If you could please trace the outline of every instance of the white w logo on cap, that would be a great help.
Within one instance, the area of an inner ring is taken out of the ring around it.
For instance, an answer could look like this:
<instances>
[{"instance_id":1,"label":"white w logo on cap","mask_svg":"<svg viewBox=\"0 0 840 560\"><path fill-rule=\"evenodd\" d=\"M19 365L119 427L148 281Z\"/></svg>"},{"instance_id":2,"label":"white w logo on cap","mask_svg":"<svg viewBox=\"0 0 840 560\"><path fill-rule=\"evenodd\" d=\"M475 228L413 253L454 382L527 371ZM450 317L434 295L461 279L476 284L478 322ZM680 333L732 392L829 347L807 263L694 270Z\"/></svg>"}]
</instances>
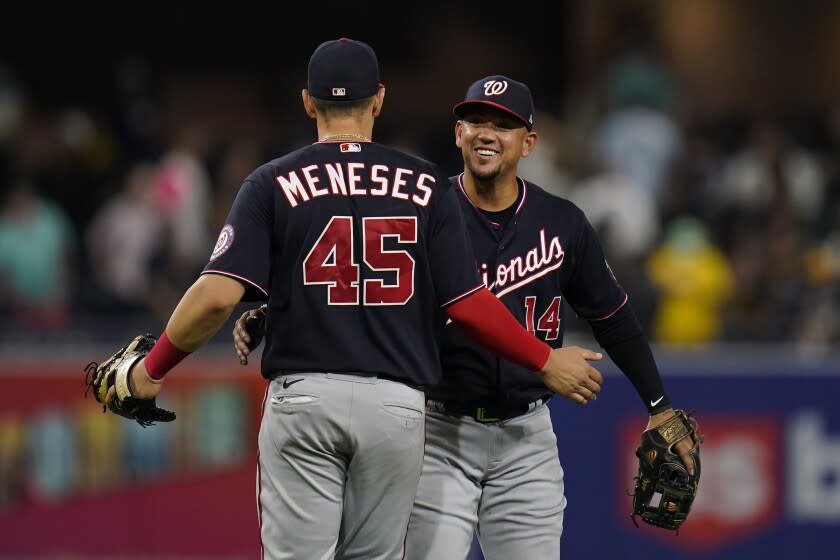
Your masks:
<instances>
[{"instance_id":1,"label":"white w logo on cap","mask_svg":"<svg viewBox=\"0 0 840 560\"><path fill-rule=\"evenodd\" d=\"M494 80L489 80L483 84L484 92L486 96L494 96L503 94L507 90L508 86L508 82L505 80L500 81Z\"/></svg>"}]
</instances>

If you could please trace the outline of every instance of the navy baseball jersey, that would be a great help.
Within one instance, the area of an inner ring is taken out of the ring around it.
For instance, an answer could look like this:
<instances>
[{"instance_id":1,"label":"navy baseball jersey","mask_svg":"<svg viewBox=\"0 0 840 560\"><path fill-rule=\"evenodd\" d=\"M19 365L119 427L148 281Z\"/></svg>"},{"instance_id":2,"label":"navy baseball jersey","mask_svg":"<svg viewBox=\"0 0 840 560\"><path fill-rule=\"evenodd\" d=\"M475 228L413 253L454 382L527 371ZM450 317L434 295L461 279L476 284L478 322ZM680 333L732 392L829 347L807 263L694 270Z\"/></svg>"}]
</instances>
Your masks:
<instances>
[{"instance_id":1,"label":"navy baseball jersey","mask_svg":"<svg viewBox=\"0 0 840 560\"><path fill-rule=\"evenodd\" d=\"M564 309L566 303L582 318L590 320L608 318L627 302L627 295L615 278L606 261L598 237L582 211L569 201L550 194L533 184L517 178L520 188L518 201L497 222L492 215L475 207L463 190L461 175L452 178L464 216L481 275L486 285L527 329L554 348L562 347L564 328ZM477 345L454 323L445 328L442 346L443 382L429 391L429 398L444 401L478 402L520 405L550 395L538 376L516 364L501 359Z\"/></svg>"},{"instance_id":2,"label":"navy baseball jersey","mask_svg":"<svg viewBox=\"0 0 840 560\"><path fill-rule=\"evenodd\" d=\"M344 141L315 143L261 166L245 180L235 200L204 273L217 273L237 278L247 286L244 300L268 299L268 317L261 373L266 377L295 372L365 372L420 387L436 383L440 378L439 338L446 318L442 308L482 288L453 185L437 165L373 142Z\"/></svg>"}]
</instances>

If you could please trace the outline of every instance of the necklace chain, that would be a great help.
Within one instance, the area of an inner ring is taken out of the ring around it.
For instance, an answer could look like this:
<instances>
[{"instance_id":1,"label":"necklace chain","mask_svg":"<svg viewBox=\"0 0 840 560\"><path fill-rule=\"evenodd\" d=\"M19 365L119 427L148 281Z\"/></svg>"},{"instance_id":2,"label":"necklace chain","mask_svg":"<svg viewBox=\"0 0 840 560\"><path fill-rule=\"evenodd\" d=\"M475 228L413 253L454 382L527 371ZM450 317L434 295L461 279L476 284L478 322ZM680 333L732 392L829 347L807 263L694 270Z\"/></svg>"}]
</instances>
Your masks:
<instances>
[{"instance_id":1,"label":"necklace chain","mask_svg":"<svg viewBox=\"0 0 840 560\"><path fill-rule=\"evenodd\" d=\"M366 136L360 134L352 133L339 133L341 134L328 135L323 137L319 139L319 142L322 142L330 140L345 139L356 139L365 141L369 142L372 140Z\"/></svg>"}]
</instances>

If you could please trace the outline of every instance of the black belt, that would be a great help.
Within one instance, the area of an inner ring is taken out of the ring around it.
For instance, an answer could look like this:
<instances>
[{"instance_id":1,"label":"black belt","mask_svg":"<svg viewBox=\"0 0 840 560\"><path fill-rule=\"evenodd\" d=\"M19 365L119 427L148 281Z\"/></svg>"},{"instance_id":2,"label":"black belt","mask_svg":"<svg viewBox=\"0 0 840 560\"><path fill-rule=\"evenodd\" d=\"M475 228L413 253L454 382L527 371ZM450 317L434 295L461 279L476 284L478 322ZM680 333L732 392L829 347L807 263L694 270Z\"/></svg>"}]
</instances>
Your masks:
<instances>
[{"instance_id":1,"label":"black belt","mask_svg":"<svg viewBox=\"0 0 840 560\"><path fill-rule=\"evenodd\" d=\"M470 417L479 422L490 423L506 420L519 416L535 409L547 401L549 397L544 397L528 403L520 404L491 403L486 404L449 401L427 400L427 406L433 410L447 414Z\"/></svg>"}]
</instances>

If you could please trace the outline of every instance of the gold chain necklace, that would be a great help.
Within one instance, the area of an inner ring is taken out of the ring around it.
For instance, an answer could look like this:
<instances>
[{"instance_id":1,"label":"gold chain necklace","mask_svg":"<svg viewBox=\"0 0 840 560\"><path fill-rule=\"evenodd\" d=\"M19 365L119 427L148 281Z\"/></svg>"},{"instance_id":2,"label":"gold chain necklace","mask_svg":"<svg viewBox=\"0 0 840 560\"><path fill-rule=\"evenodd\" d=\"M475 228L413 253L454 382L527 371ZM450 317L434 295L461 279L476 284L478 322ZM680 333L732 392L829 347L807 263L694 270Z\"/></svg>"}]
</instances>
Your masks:
<instances>
[{"instance_id":1,"label":"gold chain necklace","mask_svg":"<svg viewBox=\"0 0 840 560\"><path fill-rule=\"evenodd\" d=\"M358 134L352 133L339 133L341 134L328 135L323 137L319 139L319 142L322 142L330 140L347 139L356 139L368 142L372 140L366 136Z\"/></svg>"}]
</instances>

